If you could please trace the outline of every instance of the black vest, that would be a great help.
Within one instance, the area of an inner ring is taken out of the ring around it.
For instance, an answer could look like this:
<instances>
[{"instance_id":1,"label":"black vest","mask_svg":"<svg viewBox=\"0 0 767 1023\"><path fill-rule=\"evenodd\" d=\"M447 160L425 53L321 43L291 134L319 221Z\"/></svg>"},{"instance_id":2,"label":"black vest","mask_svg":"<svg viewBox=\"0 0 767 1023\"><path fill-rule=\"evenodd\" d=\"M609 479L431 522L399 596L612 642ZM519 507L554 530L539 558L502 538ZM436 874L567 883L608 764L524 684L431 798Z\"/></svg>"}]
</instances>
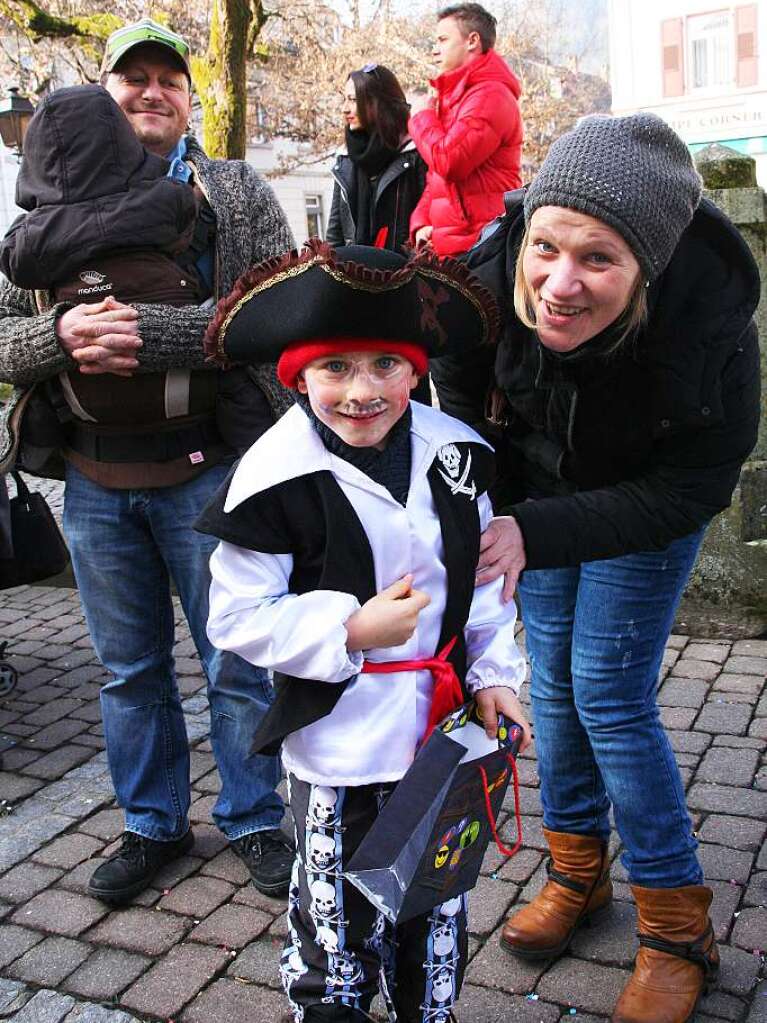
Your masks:
<instances>
[{"instance_id":1,"label":"black vest","mask_svg":"<svg viewBox=\"0 0 767 1023\"><path fill-rule=\"evenodd\" d=\"M293 554L294 564L289 584L293 594L325 589L353 594L362 605L376 594L374 563L371 547L357 514L332 473L326 470L287 481L248 499L226 514L224 510L228 480L197 520L194 528L246 549L273 554ZM447 597L438 650L454 636L459 637L449 657L462 681L466 674L464 631L474 591L474 577L479 554L480 524L476 498L488 488L493 468L493 452L481 444L455 443L461 458L457 482L471 454L470 480L477 484L475 497L449 483L450 478L435 458L427 474L441 528L447 577ZM275 699L255 733L252 752L276 754L285 736L330 714L351 680L335 684L322 683L274 672Z\"/></svg>"}]
</instances>

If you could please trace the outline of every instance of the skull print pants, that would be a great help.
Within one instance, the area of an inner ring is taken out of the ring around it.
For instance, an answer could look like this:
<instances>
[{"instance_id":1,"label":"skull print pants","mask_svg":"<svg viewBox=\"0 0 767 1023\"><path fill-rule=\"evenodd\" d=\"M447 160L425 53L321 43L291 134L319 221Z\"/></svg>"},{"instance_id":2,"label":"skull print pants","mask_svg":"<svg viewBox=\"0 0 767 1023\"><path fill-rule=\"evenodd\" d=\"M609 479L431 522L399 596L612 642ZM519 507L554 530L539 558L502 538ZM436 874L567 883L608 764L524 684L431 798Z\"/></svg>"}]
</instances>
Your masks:
<instances>
[{"instance_id":1,"label":"skull print pants","mask_svg":"<svg viewBox=\"0 0 767 1023\"><path fill-rule=\"evenodd\" d=\"M313 785L289 775L290 803L296 827L296 855L289 895L288 934L280 965L281 979L297 1023L331 1020L367 1020L373 998L380 989L391 1023L447 1023L461 987L467 954L466 896L459 896L437 907L429 913L394 926L343 876L344 867L377 817L394 786L390 784L343 787Z\"/></svg>"}]
</instances>

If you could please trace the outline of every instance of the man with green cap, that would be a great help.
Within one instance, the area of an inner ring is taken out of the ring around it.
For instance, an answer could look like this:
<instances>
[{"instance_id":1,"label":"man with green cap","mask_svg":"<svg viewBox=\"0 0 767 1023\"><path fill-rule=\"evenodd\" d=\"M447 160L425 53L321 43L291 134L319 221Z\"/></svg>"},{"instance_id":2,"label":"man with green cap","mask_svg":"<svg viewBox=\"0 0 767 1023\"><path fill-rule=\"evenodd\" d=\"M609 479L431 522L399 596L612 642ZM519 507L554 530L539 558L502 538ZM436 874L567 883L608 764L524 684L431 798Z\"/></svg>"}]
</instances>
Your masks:
<instances>
[{"instance_id":1,"label":"man with green cap","mask_svg":"<svg viewBox=\"0 0 767 1023\"><path fill-rule=\"evenodd\" d=\"M250 740L271 698L267 672L212 647L206 636L210 553L215 543L192 530L195 517L224 480L237 453L219 430L221 404L247 411L264 406L264 391L277 413L286 401L271 375L219 374L206 365L202 339L216 301L250 265L293 248L293 238L273 193L245 161L210 161L187 128L192 102L189 47L182 37L145 17L109 36L102 67L102 85L117 103L148 153L167 161L167 176L193 191L200 210L186 256L200 300L195 304L163 304L162 298L120 300L120 286L111 287L108 261L82 272L84 302L54 302L53 296L0 279L0 377L17 385L0 433L0 468L16 462L38 474L66 478L64 527L91 636L97 653L113 677L102 689L101 701L108 758L117 797L127 816L122 847L92 874L89 893L112 905L128 902L144 889L162 866L191 850L189 752L183 710L173 668L174 616L169 582L175 585L210 686L211 742L223 786L212 815L262 892L276 896L286 891L293 852L278 828L285 808L275 790L280 775L276 757L250 757ZM29 444L29 410L54 424L46 446ZM77 166L92 195L108 191L105 171L82 166ZM265 424L255 416L239 426L254 440ZM85 392L98 406L84 411L79 399Z\"/></svg>"}]
</instances>

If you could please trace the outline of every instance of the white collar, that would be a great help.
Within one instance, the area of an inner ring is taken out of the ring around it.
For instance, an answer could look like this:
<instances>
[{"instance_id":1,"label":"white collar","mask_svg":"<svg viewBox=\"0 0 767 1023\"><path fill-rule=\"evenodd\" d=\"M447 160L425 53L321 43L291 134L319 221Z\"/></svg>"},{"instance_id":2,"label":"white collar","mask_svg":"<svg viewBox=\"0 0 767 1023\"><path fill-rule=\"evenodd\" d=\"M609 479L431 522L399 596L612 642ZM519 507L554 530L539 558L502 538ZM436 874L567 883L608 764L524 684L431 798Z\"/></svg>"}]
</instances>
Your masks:
<instances>
[{"instance_id":1,"label":"white collar","mask_svg":"<svg viewBox=\"0 0 767 1023\"><path fill-rule=\"evenodd\" d=\"M372 486L377 486L352 464L328 451L310 420L298 405L294 405L276 424L260 437L243 456L231 481L223 510L228 513L248 498L287 481L322 470L330 470L338 477L358 486L364 480ZM414 439L411 480L419 473L426 473L439 449L449 443L471 442L490 447L472 428L436 409L411 401L412 418L411 433Z\"/></svg>"}]
</instances>

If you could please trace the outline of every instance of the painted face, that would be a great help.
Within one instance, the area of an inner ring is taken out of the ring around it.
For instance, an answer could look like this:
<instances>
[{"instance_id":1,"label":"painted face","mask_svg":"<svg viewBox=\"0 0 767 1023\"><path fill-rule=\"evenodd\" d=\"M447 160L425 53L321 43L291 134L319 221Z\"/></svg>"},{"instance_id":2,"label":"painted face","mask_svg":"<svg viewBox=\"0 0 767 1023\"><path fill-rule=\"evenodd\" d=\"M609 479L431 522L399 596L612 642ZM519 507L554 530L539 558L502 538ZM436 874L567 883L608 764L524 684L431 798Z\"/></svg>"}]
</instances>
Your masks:
<instances>
[{"instance_id":1,"label":"painted face","mask_svg":"<svg viewBox=\"0 0 767 1023\"><path fill-rule=\"evenodd\" d=\"M140 141L151 152L164 157L172 151L186 130L191 109L191 94L188 80L185 73L168 52L166 47L147 45L134 48L120 61L116 69L108 75L105 87L125 113Z\"/></svg>"},{"instance_id":2,"label":"painted face","mask_svg":"<svg viewBox=\"0 0 767 1023\"><path fill-rule=\"evenodd\" d=\"M349 77L344 88L341 110L345 121L350 130L357 131L362 129L362 125L358 113L358 107L355 86L353 80Z\"/></svg>"},{"instance_id":3,"label":"painted face","mask_svg":"<svg viewBox=\"0 0 767 1023\"><path fill-rule=\"evenodd\" d=\"M481 53L481 46L477 32L472 32L467 37L463 34L460 23L452 16L439 20L432 52L432 57L439 70L440 74L454 70L469 62Z\"/></svg>"},{"instance_id":4,"label":"painted face","mask_svg":"<svg viewBox=\"0 0 767 1023\"><path fill-rule=\"evenodd\" d=\"M305 367L297 381L298 390L308 396L311 407L318 419L330 428L346 443L355 447L374 447L383 451L389 433L406 409L411 391L417 384L418 377L411 363L402 356L381 351L358 351L325 356L314 360Z\"/></svg>"},{"instance_id":5,"label":"painted face","mask_svg":"<svg viewBox=\"0 0 767 1023\"><path fill-rule=\"evenodd\" d=\"M601 332L623 313L640 278L639 264L626 242L618 232L601 221L580 212L559 207L549 206L536 209L530 221L529 239L523 255L524 278L533 295L537 334L542 344L553 351L567 352L575 349Z\"/></svg>"}]
</instances>

